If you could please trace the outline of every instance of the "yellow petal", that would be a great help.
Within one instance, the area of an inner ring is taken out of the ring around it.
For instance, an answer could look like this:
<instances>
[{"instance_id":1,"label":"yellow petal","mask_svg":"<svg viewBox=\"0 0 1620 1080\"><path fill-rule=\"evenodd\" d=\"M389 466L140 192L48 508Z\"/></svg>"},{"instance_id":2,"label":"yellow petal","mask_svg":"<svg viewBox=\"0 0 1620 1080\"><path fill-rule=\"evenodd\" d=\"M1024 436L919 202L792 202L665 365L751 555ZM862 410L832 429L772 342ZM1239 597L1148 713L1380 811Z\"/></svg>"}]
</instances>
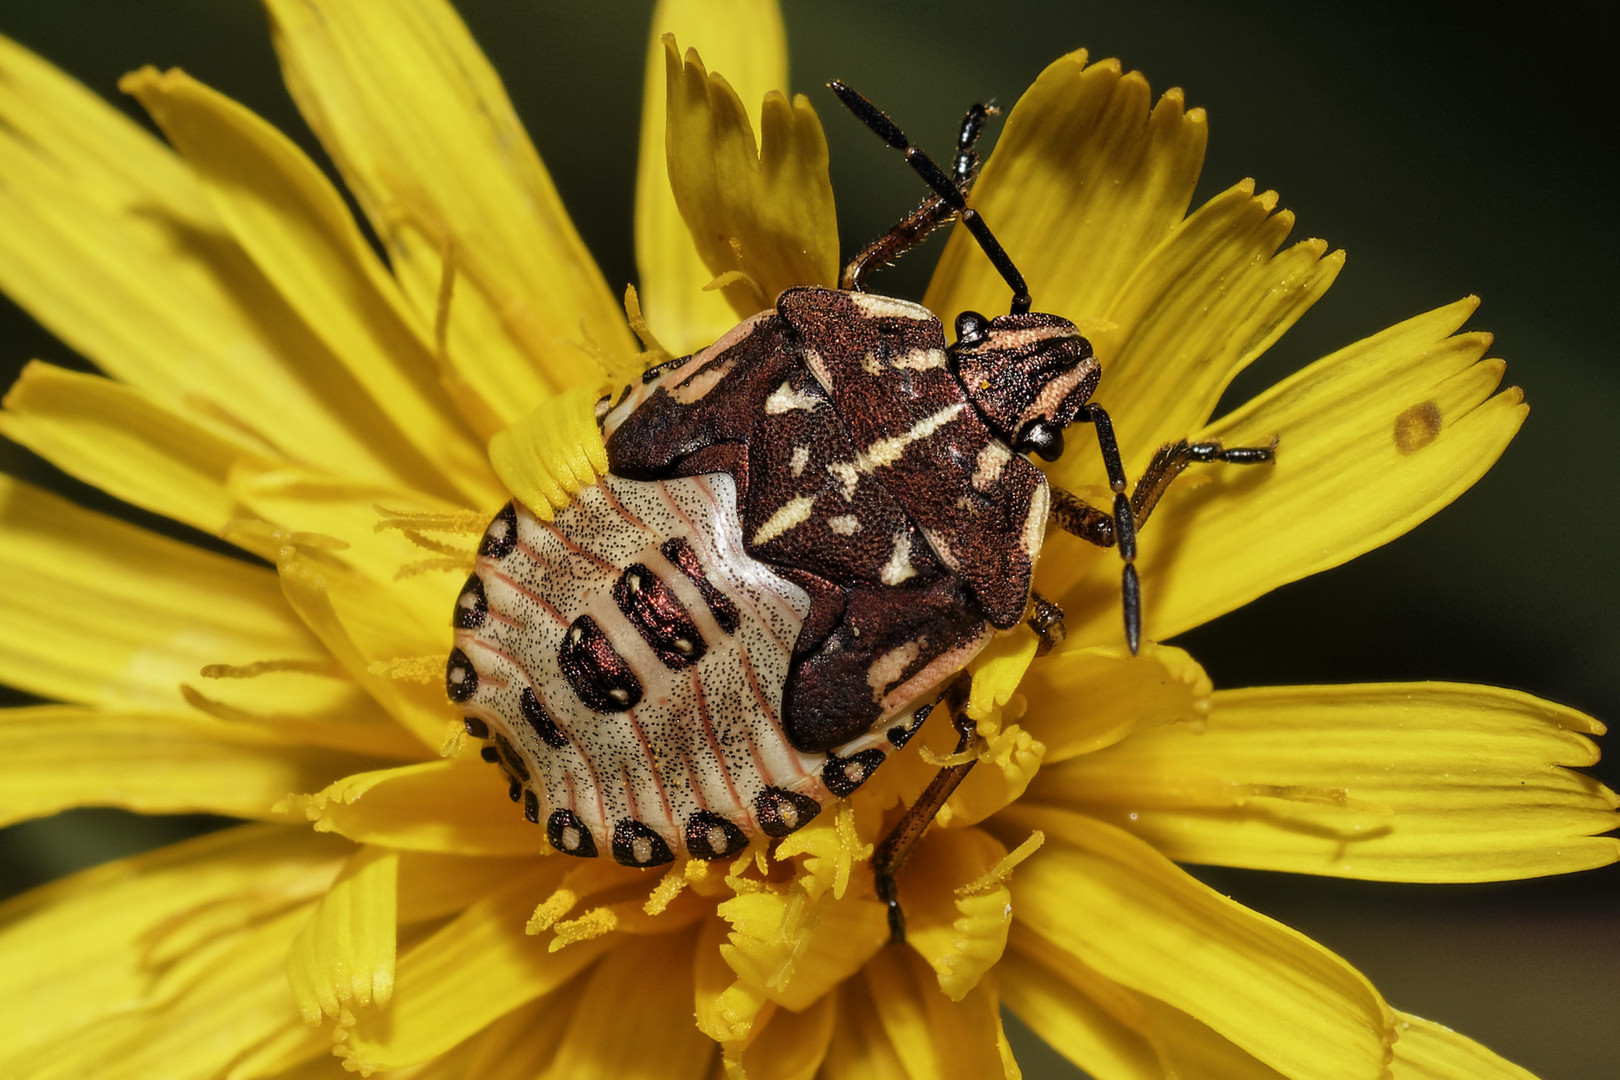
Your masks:
<instances>
[{"instance_id":1,"label":"yellow petal","mask_svg":"<svg viewBox=\"0 0 1620 1080\"><path fill-rule=\"evenodd\" d=\"M559 1047L570 1035L572 1016L569 999L570 989L564 989L515 1010L495 1021L460 1047L433 1060L422 1078L442 1076L444 1080L535 1080L544 1076Z\"/></svg>"},{"instance_id":2,"label":"yellow petal","mask_svg":"<svg viewBox=\"0 0 1620 1080\"><path fill-rule=\"evenodd\" d=\"M96 1048L107 1049L97 1033L121 1014L139 1019L137 1031L107 1032L131 1038L123 1052L140 1052L138 1034L169 1047L150 1011L187 994L185 980L238 940L241 932L322 894L352 848L340 840L274 826L250 825L93 868L0 905L0 1005L7 1015L8 1035L0 1055L0 1073L11 1076L35 1075L7 1062L37 1052L41 1062L59 1060L93 1036ZM271 994L284 1019L294 1006L276 958L266 958L259 975L235 989L254 1009ZM180 1075L143 1056L148 1076ZM118 1055L89 1063L88 1074L103 1075ZM285 926L280 955L296 929L295 923ZM235 1019L219 1014L221 1024Z\"/></svg>"},{"instance_id":3,"label":"yellow petal","mask_svg":"<svg viewBox=\"0 0 1620 1080\"><path fill-rule=\"evenodd\" d=\"M562 875L561 860L552 860L489 894L399 958L390 1008L361 1015L342 1051L347 1067L363 1071L394 1068L422 1062L442 1053L510 1011L561 986L620 939L612 934L549 953L543 941L524 932L525 921L538 896L543 897ZM689 1011L690 999L681 994L682 1003Z\"/></svg>"},{"instance_id":4,"label":"yellow petal","mask_svg":"<svg viewBox=\"0 0 1620 1080\"><path fill-rule=\"evenodd\" d=\"M1107 407L1117 429L1130 476L1137 475L1157 446L1185 436L1204 425L1231 379L1275 342L1328 289L1344 262L1342 251L1327 255L1322 240L1308 240L1279 251L1294 222L1288 211L1273 214L1276 193L1255 194L1248 180L1215 197L1188 217L1143 262L1102 316L1110 328L1094 335L1093 342L1104 371L1095 399ZM1099 455L1083 452L1066 456L1057 474L1070 484L1103 477Z\"/></svg>"},{"instance_id":5,"label":"yellow petal","mask_svg":"<svg viewBox=\"0 0 1620 1080\"><path fill-rule=\"evenodd\" d=\"M909 950L884 949L862 970L885 1037L910 1078L981 1080L1001 1075L1013 1080L1019 1075L1016 1068L1004 1072L999 1043L1003 1040L994 978L983 981L961 1001L953 1002L938 991L932 971Z\"/></svg>"},{"instance_id":6,"label":"yellow petal","mask_svg":"<svg viewBox=\"0 0 1620 1080\"><path fill-rule=\"evenodd\" d=\"M834 1036L837 1016L837 995L827 994L806 1010L799 1013L776 1007L741 1056L742 1073L750 1080L813 1080L826 1056L830 1043Z\"/></svg>"},{"instance_id":7,"label":"yellow petal","mask_svg":"<svg viewBox=\"0 0 1620 1080\"><path fill-rule=\"evenodd\" d=\"M181 686L186 702L198 711L234 726L262 732L284 743L343 751L381 759L421 760L425 745L401 727L356 685L340 676L314 676L295 670L240 671L216 668L204 670L205 681ZM304 704L295 711L257 711L230 705L209 694L217 687L206 676L227 679L238 676L251 681L249 693L261 693L268 704L289 696L287 684L310 683L327 692L320 694L304 693Z\"/></svg>"},{"instance_id":8,"label":"yellow petal","mask_svg":"<svg viewBox=\"0 0 1620 1080\"><path fill-rule=\"evenodd\" d=\"M287 609L270 572L238 560L212 554L78 507L21 482L0 477L0 589L8 599L0 611L0 681L46 697L112 705L165 706L182 704L180 683L195 679L204 665L291 659L318 666L326 663L326 652ZM282 702L265 699L265 688L216 685L220 693L271 709Z\"/></svg>"},{"instance_id":9,"label":"yellow petal","mask_svg":"<svg viewBox=\"0 0 1620 1080\"><path fill-rule=\"evenodd\" d=\"M320 831L332 831L361 842L417 851L496 855L538 854L543 848L543 831L525 821L520 810L507 804L504 782L497 770L474 758L470 760L433 761L349 776L296 803Z\"/></svg>"},{"instance_id":10,"label":"yellow petal","mask_svg":"<svg viewBox=\"0 0 1620 1080\"><path fill-rule=\"evenodd\" d=\"M271 460L266 447L227 426L178 413L146 392L108 379L71 371L36 361L29 364L6 396L0 419L0 433L34 451L64 471L120 499L216 535L222 532L234 509L225 488L225 479L236 460L265 463Z\"/></svg>"},{"instance_id":11,"label":"yellow petal","mask_svg":"<svg viewBox=\"0 0 1620 1080\"><path fill-rule=\"evenodd\" d=\"M776 1003L767 1001L763 987L738 978L721 952L730 929L729 924L721 918L709 918L700 923L698 944L694 962L694 1012L698 1029L707 1036L722 1045L728 1061L733 1061L760 1031L760 1025L774 1015Z\"/></svg>"},{"instance_id":12,"label":"yellow petal","mask_svg":"<svg viewBox=\"0 0 1620 1080\"><path fill-rule=\"evenodd\" d=\"M403 0L358 4L324 0L268 0L275 44L289 89L388 249L391 264L423 327L434 326L446 250L457 270L448 326L450 359L507 423L525 414L545 395L597 376L591 349L611 364L628 359L635 351L619 304L581 241L497 76L455 12L441 0Z\"/></svg>"},{"instance_id":13,"label":"yellow petal","mask_svg":"<svg viewBox=\"0 0 1620 1080\"><path fill-rule=\"evenodd\" d=\"M456 913L534 867L533 858L495 858L484 856L415 851L401 851L398 877L398 918L401 925L443 918Z\"/></svg>"},{"instance_id":14,"label":"yellow petal","mask_svg":"<svg viewBox=\"0 0 1620 1080\"><path fill-rule=\"evenodd\" d=\"M376 763L371 759L330 750L290 745L266 729L225 723L195 714L94 710L73 706L43 706L0 710L0 823L6 824L79 806L117 806L143 813L203 812L262 819L275 818L271 808L288 794L322 787L333 779Z\"/></svg>"},{"instance_id":15,"label":"yellow petal","mask_svg":"<svg viewBox=\"0 0 1620 1080\"><path fill-rule=\"evenodd\" d=\"M413 324L390 276L365 242L338 193L317 168L290 140L244 107L175 70L163 75L150 67L123 78L121 88L136 96L195 170L221 219L290 305L340 359L416 452L418 487L440 495L458 493L479 503L494 500L496 486L480 446L456 415L440 385L438 367L422 328Z\"/></svg>"},{"instance_id":16,"label":"yellow petal","mask_svg":"<svg viewBox=\"0 0 1620 1080\"><path fill-rule=\"evenodd\" d=\"M1045 746L1017 724L1010 724L985 740L979 751L978 765L962 782L935 818L940 825L958 826L978 824L1022 796L1039 769L1045 754Z\"/></svg>"},{"instance_id":17,"label":"yellow petal","mask_svg":"<svg viewBox=\"0 0 1620 1080\"><path fill-rule=\"evenodd\" d=\"M1140 655L1132 658L1123 646L1115 645L1085 648L1067 643L1035 663L1022 687L1030 706L1021 724L1046 747L1043 760L1048 766L1113 745L1139 729L1174 723L1197 723L1207 715L1213 686L1203 669L1183 649L1145 644Z\"/></svg>"},{"instance_id":18,"label":"yellow petal","mask_svg":"<svg viewBox=\"0 0 1620 1080\"><path fill-rule=\"evenodd\" d=\"M838 988L837 999L838 1016L834 1036L829 1047L821 1075L830 1080L870 1080L874 1078L910 1078L878 1017L871 987L863 977L847 980Z\"/></svg>"},{"instance_id":19,"label":"yellow petal","mask_svg":"<svg viewBox=\"0 0 1620 1080\"><path fill-rule=\"evenodd\" d=\"M1268 688L1219 692L1204 731L1179 725L1140 732L1116 746L1041 774L1030 798L1070 806L1127 828L1175 860L1382 880L1445 882L1516 879L1585 869L1620 860L1620 838L1599 835L1620 826L1619 799L1599 782L1565 767L1595 765L1599 753L1589 738L1604 728L1581 713L1515 691L1461 684L1420 683Z\"/></svg>"},{"instance_id":20,"label":"yellow petal","mask_svg":"<svg viewBox=\"0 0 1620 1080\"><path fill-rule=\"evenodd\" d=\"M387 527L383 522L417 517L468 517L481 523L496 513L498 502L471 514L422 494L343 479L296 466L244 465L232 471L228 488L239 506L286 532L312 534L338 539L344 546L330 550L328 556L387 595L389 604L404 610L413 626L432 627L447 623L449 603L475 562L478 533L451 535L441 540L401 527ZM442 644L448 650L448 634Z\"/></svg>"},{"instance_id":21,"label":"yellow petal","mask_svg":"<svg viewBox=\"0 0 1620 1080\"><path fill-rule=\"evenodd\" d=\"M1069 956L1042 949L1038 935L1019 933L1002 977L1007 1002L1067 1057L1098 1076L1126 1078L1209 1077L1224 1080L1284 1080L1284 1076L1242 1050L1201 1022L1164 1003L1107 981Z\"/></svg>"},{"instance_id":22,"label":"yellow petal","mask_svg":"<svg viewBox=\"0 0 1620 1080\"><path fill-rule=\"evenodd\" d=\"M979 724L980 733L985 734L985 721L1000 722L1002 709L1013 697L1035 656L1040 643L1039 639L1027 625L1020 624L1010 632L996 635L967 667L972 677L967 715Z\"/></svg>"},{"instance_id":23,"label":"yellow petal","mask_svg":"<svg viewBox=\"0 0 1620 1080\"><path fill-rule=\"evenodd\" d=\"M1203 109L1185 111L1182 92L1171 89L1149 110L1150 87L1141 73L1122 74L1117 59L1087 66L1083 49L1052 62L1015 104L970 199L1027 279L1036 309L1087 319L1101 317L1133 271L1182 219L1193 194L1208 139ZM1007 309L1011 293L971 237L959 228L947 244L924 303L947 319L966 308L995 315Z\"/></svg>"},{"instance_id":24,"label":"yellow petal","mask_svg":"<svg viewBox=\"0 0 1620 1080\"><path fill-rule=\"evenodd\" d=\"M781 290L798 285L836 285L838 270L838 242L824 133L807 97L771 92L765 97L758 145L741 99L723 76L710 76L694 50L688 50L683 64L675 38L664 38L668 101L669 184L700 256L713 275L742 275L722 290L736 315L745 318L773 305Z\"/></svg>"},{"instance_id":25,"label":"yellow petal","mask_svg":"<svg viewBox=\"0 0 1620 1080\"><path fill-rule=\"evenodd\" d=\"M888 940L883 904L871 899L849 897L835 901L829 893L813 903L798 889L787 892L765 891L741 894L719 904L718 913L732 925L728 943L719 947L722 955L741 980L771 1000L792 1009L804 1009L849 977Z\"/></svg>"},{"instance_id":26,"label":"yellow petal","mask_svg":"<svg viewBox=\"0 0 1620 1080\"><path fill-rule=\"evenodd\" d=\"M693 1026L690 984L696 933L650 935L625 942L605 956L574 995L576 1011L569 1035L551 1065L550 1076L583 1080L619 1080L624 1077L705 1078L719 1049ZM633 1018L631 1029L626 1029L626 1018Z\"/></svg>"},{"instance_id":27,"label":"yellow petal","mask_svg":"<svg viewBox=\"0 0 1620 1080\"><path fill-rule=\"evenodd\" d=\"M1333 954L1297 932L1241 906L1201 884L1144 843L1114 827L1071 813L1020 804L996 818L1013 830L1044 829L1048 838L1044 847L1020 867L1012 882L1015 918L1044 938L1046 948L1068 953L1103 976L1188 1014L1249 1054L1295 1080L1368 1080L1382 1074L1392 1036L1390 1011L1365 978Z\"/></svg>"},{"instance_id":28,"label":"yellow petal","mask_svg":"<svg viewBox=\"0 0 1620 1080\"><path fill-rule=\"evenodd\" d=\"M939 989L953 1001L961 1001L1001 959L1011 918L1010 893L1004 880L987 875L1006 854L1006 847L979 829L935 829L928 832L898 878L908 927L906 944L924 958L935 973Z\"/></svg>"},{"instance_id":29,"label":"yellow petal","mask_svg":"<svg viewBox=\"0 0 1620 1080\"><path fill-rule=\"evenodd\" d=\"M447 723L456 717L444 696L437 657L449 655L449 631L430 631L414 612L400 604L392 590L361 577L329 557L287 546L278 560L279 577L288 603L346 672L425 746L438 749ZM393 664L402 664L407 670L397 679L386 669Z\"/></svg>"},{"instance_id":30,"label":"yellow petal","mask_svg":"<svg viewBox=\"0 0 1620 1080\"><path fill-rule=\"evenodd\" d=\"M396 894L400 856L396 851L365 846L355 854L296 935L286 956L287 975L306 1024L319 1024L322 1015L337 1018L341 1009L385 1006L392 994L395 965Z\"/></svg>"},{"instance_id":31,"label":"yellow petal","mask_svg":"<svg viewBox=\"0 0 1620 1080\"><path fill-rule=\"evenodd\" d=\"M490 439L489 458L500 480L512 494L542 520L551 521L555 511L568 505L581 488L595 483L599 475L608 472L607 452L600 428L595 421L595 406L598 396L594 388L585 385L548 399L522 420Z\"/></svg>"},{"instance_id":32,"label":"yellow petal","mask_svg":"<svg viewBox=\"0 0 1620 1080\"><path fill-rule=\"evenodd\" d=\"M738 320L721 290L703 290L715 275L703 264L670 187L666 139L667 102L665 33L701 54L716 74L724 76L746 108L754 130L762 130L761 104L769 91L787 89L787 52L780 11L775 0L729 0L723 4L704 0L661 0L654 12L646 65L636 188L635 237L641 301L648 322L661 343L675 355L686 355L716 340Z\"/></svg>"},{"instance_id":33,"label":"yellow petal","mask_svg":"<svg viewBox=\"0 0 1620 1080\"><path fill-rule=\"evenodd\" d=\"M43 1046L0 1062L7 1075L31 1077L35 1080L73 1080L89 1075L116 1080L147 1080L155 1075L180 1080L210 1080L241 1055L282 1030L293 999L284 981L278 975L288 944L307 911L297 907L237 933L199 946L171 968L160 982L168 984L162 997L115 1013L55 1045Z\"/></svg>"},{"instance_id":34,"label":"yellow petal","mask_svg":"<svg viewBox=\"0 0 1620 1080\"><path fill-rule=\"evenodd\" d=\"M1490 337L1476 333L1451 335L1475 307L1471 299L1418 316L1324 358L1218 421L1198 435L1249 447L1280 439L1275 466L1197 466L1199 484L1185 476L1167 495L1144 531L1139 555L1147 634L1165 638L1231 610L1282 584L1333 567L1399 536L1459 496L1496 460L1528 412L1516 387L1492 396L1504 372L1501 361L1480 361ZM1063 601L1083 640L1110 639L1114 634L1118 576L1110 570ZM1096 564L1081 542L1059 536L1040 565L1056 572L1042 590L1060 596Z\"/></svg>"},{"instance_id":35,"label":"yellow petal","mask_svg":"<svg viewBox=\"0 0 1620 1080\"><path fill-rule=\"evenodd\" d=\"M1129 1024L1114 1015L1074 983L1081 965L1066 956L1058 963L1041 963L1039 952L1029 953L1017 947L1020 937L1040 948L1041 938L1022 930L997 970L1004 1004L1056 1051L1088 1073L1103 1080L1164 1080L1165 1072L1153 1045L1140 1031L1141 1024ZM1115 988L1120 996L1129 992Z\"/></svg>"},{"instance_id":36,"label":"yellow petal","mask_svg":"<svg viewBox=\"0 0 1620 1080\"><path fill-rule=\"evenodd\" d=\"M341 461L347 473L381 482L411 483L412 452L330 352L269 284L218 222L193 174L179 159L119 112L24 49L0 38L0 221L0 286L62 339L110 373L179 412L256 434L294 460L330 465Z\"/></svg>"},{"instance_id":37,"label":"yellow petal","mask_svg":"<svg viewBox=\"0 0 1620 1080\"><path fill-rule=\"evenodd\" d=\"M1396 1029L1398 1034L1392 1070L1393 1080L1536 1080L1531 1073L1499 1057L1479 1044L1441 1025L1404 1013L1398 1013Z\"/></svg>"}]
</instances>

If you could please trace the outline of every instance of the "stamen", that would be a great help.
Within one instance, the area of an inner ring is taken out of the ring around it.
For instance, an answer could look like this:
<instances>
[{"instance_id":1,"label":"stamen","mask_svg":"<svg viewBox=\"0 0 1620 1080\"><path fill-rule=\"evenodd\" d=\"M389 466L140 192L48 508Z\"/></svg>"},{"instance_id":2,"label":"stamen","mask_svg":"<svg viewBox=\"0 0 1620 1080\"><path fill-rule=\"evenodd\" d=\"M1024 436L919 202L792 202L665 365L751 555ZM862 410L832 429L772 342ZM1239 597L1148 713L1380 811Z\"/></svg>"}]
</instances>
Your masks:
<instances>
[{"instance_id":1,"label":"stamen","mask_svg":"<svg viewBox=\"0 0 1620 1080\"><path fill-rule=\"evenodd\" d=\"M535 935L549 929L578 902L578 897L573 890L563 887L557 889L544 901L538 905L525 926L525 934Z\"/></svg>"},{"instance_id":2,"label":"stamen","mask_svg":"<svg viewBox=\"0 0 1620 1080\"><path fill-rule=\"evenodd\" d=\"M655 337L646 321L639 303L639 296L634 284L626 286L623 303L628 325L643 346L642 362L648 367L652 367L671 359L672 355Z\"/></svg>"},{"instance_id":3,"label":"stamen","mask_svg":"<svg viewBox=\"0 0 1620 1080\"><path fill-rule=\"evenodd\" d=\"M992 890L1007 880L1015 868L1038 850L1044 843L1044 833L1036 829L1025 841L1006 855L981 876L957 888L953 893L958 897L967 897Z\"/></svg>"},{"instance_id":4,"label":"stamen","mask_svg":"<svg viewBox=\"0 0 1620 1080\"><path fill-rule=\"evenodd\" d=\"M853 863L857 861L869 861L874 849L873 844L862 844L857 833L853 809L847 801L840 801L836 810L835 825L839 842L839 847L832 891L834 899L842 899L849 883Z\"/></svg>"},{"instance_id":5,"label":"stamen","mask_svg":"<svg viewBox=\"0 0 1620 1080\"><path fill-rule=\"evenodd\" d=\"M483 533L488 524L488 515L470 511L460 511L445 513L433 513L391 509L379 504L373 504L373 511L380 517L373 527L373 532L381 532L390 529L424 531L478 536Z\"/></svg>"},{"instance_id":6,"label":"stamen","mask_svg":"<svg viewBox=\"0 0 1620 1080\"><path fill-rule=\"evenodd\" d=\"M401 565L396 571L393 578L395 582L406 580L429 572L448 572L469 573L476 565L476 554L469 551L465 557L450 557L422 560Z\"/></svg>"},{"instance_id":7,"label":"stamen","mask_svg":"<svg viewBox=\"0 0 1620 1080\"><path fill-rule=\"evenodd\" d=\"M395 681L431 684L441 681L444 676L444 660L442 656L433 655L410 658L402 658L389 661L377 661L369 664L367 669L370 674Z\"/></svg>"},{"instance_id":8,"label":"stamen","mask_svg":"<svg viewBox=\"0 0 1620 1080\"><path fill-rule=\"evenodd\" d=\"M651 892L642 909L647 916L656 916L663 913L686 886L688 882L686 867L691 860L680 858L674 862Z\"/></svg>"},{"instance_id":9,"label":"stamen","mask_svg":"<svg viewBox=\"0 0 1620 1080\"><path fill-rule=\"evenodd\" d=\"M946 755L939 755L932 752L925 746L920 747L919 755L924 763L934 768L952 768L978 760L983 744L983 740L975 740L976 744L964 750Z\"/></svg>"},{"instance_id":10,"label":"stamen","mask_svg":"<svg viewBox=\"0 0 1620 1080\"><path fill-rule=\"evenodd\" d=\"M610 907L596 907L576 919L556 924L552 941L548 945L548 952L556 952L572 944L593 939L614 931L618 928L618 916Z\"/></svg>"}]
</instances>

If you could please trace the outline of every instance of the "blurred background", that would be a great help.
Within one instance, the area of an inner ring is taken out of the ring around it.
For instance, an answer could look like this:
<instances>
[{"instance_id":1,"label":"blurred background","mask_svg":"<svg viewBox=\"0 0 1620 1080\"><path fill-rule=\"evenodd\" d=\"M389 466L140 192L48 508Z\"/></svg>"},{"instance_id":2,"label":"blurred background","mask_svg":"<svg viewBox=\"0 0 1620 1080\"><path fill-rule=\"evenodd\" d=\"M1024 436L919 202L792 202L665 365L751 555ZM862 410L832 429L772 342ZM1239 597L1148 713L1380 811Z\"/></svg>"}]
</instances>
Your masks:
<instances>
[{"instance_id":1,"label":"blurred background","mask_svg":"<svg viewBox=\"0 0 1620 1080\"><path fill-rule=\"evenodd\" d=\"M1485 299L1471 326L1489 331L1533 408L1521 435L1481 484L1416 532L1343 568L1285 588L1180 640L1222 686L1431 678L1487 682L1526 690L1613 721L1620 718L1620 571L1616 570L1620 364L1616 357L1620 246L1609 66L1618 40L1608 5L1556 1L1498 7L1490 18L1450 5L1250 5L1011 2L993 17L981 2L788 2L793 89L810 94L827 129L845 253L881 232L921 197L917 180L821 88L834 75L860 87L919 141L946 155L965 106L991 98L1008 107L1051 59L1076 46L1144 72L1157 92L1177 85L1210 114L1211 142L1197 202L1249 175L1299 216L1293 240L1317 235L1349 251L1348 265L1327 297L1232 389L1231 404L1336 347L1471 292ZM1476 886L1410 887L1196 868L1210 884L1322 941L1361 968L1396 1006L1460 1029L1549 1080L1599 1080L1620 1075L1620 867L1558 879ZM539 3L534 0L460 0L458 6L502 76L584 237L614 287L635 278L630 225L648 2ZM0 28L117 102L116 78L143 63L180 66L268 117L324 162L282 87L260 8L246 0L61 0L0 6ZM207 818L144 819L109 811L80 811L0 830L0 895L216 824ZM83 364L23 313L0 298L0 360L7 382L28 358ZM149 524L150 520L80 486L0 439L0 467ZM920 298L933 257L924 253L881 276L882 292ZM1016 1033L1028 1077L1077 1075L1024 1033ZM1620 784L1614 740L1597 774Z\"/></svg>"}]
</instances>

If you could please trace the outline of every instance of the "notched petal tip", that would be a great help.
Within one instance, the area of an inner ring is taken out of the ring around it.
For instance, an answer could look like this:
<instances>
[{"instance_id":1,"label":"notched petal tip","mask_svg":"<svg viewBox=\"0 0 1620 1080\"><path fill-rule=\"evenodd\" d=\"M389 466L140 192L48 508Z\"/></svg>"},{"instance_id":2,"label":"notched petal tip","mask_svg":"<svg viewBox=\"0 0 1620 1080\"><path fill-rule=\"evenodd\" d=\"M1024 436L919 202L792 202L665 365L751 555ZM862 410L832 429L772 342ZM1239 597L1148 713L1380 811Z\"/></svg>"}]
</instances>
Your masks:
<instances>
[{"instance_id":1,"label":"notched petal tip","mask_svg":"<svg viewBox=\"0 0 1620 1080\"><path fill-rule=\"evenodd\" d=\"M833 285L837 277L837 236L824 133L809 100L774 92L764 95L758 142L741 99L722 75L709 73L693 48L682 59L672 34L665 37L667 110L666 144L670 186L694 244L708 269L717 276L730 275L724 292L738 315L749 316L769 306L780 292L795 285Z\"/></svg>"}]
</instances>

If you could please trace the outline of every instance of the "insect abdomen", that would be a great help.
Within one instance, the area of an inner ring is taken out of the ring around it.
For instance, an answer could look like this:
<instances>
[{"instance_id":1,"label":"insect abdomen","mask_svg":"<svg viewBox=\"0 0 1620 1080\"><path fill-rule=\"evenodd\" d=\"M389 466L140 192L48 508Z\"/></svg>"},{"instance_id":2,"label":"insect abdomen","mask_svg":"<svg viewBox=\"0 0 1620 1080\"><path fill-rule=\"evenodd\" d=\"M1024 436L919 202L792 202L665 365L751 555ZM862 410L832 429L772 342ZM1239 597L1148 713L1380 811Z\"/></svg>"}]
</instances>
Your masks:
<instances>
[{"instance_id":1,"label":"insect abdomen","mask_svg":"<svg viewBox=\"0 0 1620 1080\"><path fill-rule=\"evenodd\" d=\"M726 474L659 481L604 478L546 524L519 506L497 516L457 608L457 635L447 684L468 717L487 729L527 811L532 804L554 845L571 854L608 854L634 865L653 865L683 851L705 859L730 855L783 817L808 820L828 795L819 775L825 762L795 750L782 734L781 699L795 641L810 603L804 592L743 551L734 480Z\"/></svg>"}]
</instances>

